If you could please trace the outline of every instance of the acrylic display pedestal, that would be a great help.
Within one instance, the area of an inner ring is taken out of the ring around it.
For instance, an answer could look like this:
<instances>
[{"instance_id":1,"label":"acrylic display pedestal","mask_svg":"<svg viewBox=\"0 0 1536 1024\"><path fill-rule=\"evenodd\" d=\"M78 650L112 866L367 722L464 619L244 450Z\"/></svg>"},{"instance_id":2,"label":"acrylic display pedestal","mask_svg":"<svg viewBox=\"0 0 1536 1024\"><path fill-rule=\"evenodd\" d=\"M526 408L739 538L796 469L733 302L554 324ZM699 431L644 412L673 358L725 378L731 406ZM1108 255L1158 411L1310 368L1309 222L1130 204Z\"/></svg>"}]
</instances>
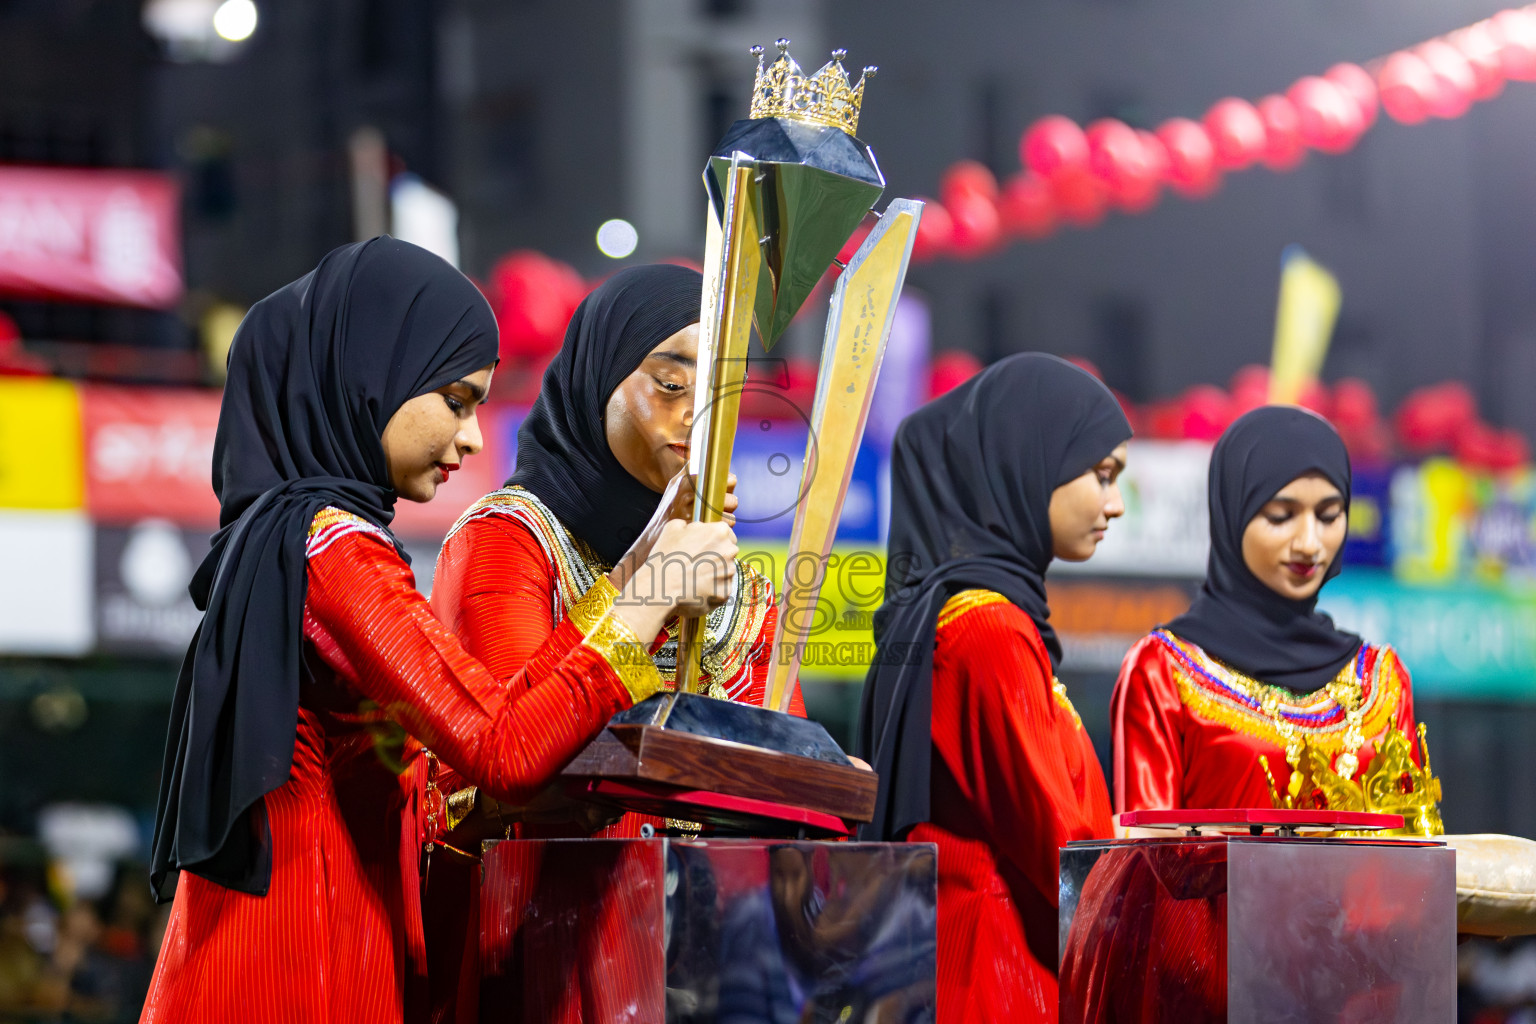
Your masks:
<instances>
[{"instance_id":1,"label":"acrylic display pedestal","mask_svg":"<svg viewBox=\"0 0 1536 1024\"><path fill-rule=\"evenodd\" d=\"M1168 837L1073 843L1061 850L1059 938L1062 1024L1102 1021L1195 1024L1227 1020L1267 1024L1328 1021L1445 1024L1455 1019L1456 902L1455 851L1438 842L1415 840L1298 837L1294 834L1173 834ZM1259 818L1273 818L1276 812L1251 812Z\"/></svg>"},{"instance_id":2,"label":"acrylic display pedestal","mask_svg":"<svg viewBox=\"0 0 1536 1024\"><path fill-rule=\"evenodd\" d=\"M485 843L479 898L478 1021L487 1022L642 1024L690 1024L715 1020L790 1021L932 1020L936 969L936 852L933 845L736 839L678 840L657 838L513 840Z\"/></svg>"}]
</instances>

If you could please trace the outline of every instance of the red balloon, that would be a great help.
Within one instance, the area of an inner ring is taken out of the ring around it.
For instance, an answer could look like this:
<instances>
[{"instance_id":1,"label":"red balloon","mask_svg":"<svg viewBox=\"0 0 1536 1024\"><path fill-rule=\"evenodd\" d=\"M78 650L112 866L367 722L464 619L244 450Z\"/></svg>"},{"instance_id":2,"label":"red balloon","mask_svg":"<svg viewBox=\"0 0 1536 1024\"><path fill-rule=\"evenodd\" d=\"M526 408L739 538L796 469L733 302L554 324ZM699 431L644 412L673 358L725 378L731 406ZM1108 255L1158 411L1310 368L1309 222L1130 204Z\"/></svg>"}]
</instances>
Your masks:
<instances>
[{"instance_id":1,"label":"red balloon","mask_svg":"<svg viewBox=\"0 0 1536 1024\"><path fill-rule=\"evenodd\" d=\"M1115 119L1101 119L1088 126L1089 166L1094 176L1101 181L1116 204L1129 212L1142 212L1156 204L1159 188L1158 155L1133 128Z\"/></svg>"},{"instance_id":2,"label":"red balloon","mask_svg":"<svg viewBox=\"0 0 1536 1024\"><path fill-rule=\"evenodd\" d=\"M1325 418L1330 418L1332 414L1332 398L1327 387L1322 382L1314 380L1306 383L1296 400L1296 404L1312 411Z\"/></svg>"},{"instance_id":3,"label":"red balloon","mask_svg":"<svg viewBox=\"0 0 1536 1024\"><path fill-rule=\"evenodd\" d=\"M1269 396L1270 372L1267 366L1256 364L1249 364L1240 368L1233 376L1229 384L1233 406L1232 411L1234 418L1254 409L1268 404Z\"/></svg>"},{"instance_id":4,"label":"red balloon","mask_svg":"<svg viewBox=\"0 0 1536 1024\"><path fill-rule=\"evenodd\" d=\"M1496 97L1503 89L1505 77L1502 61L1503 37L1491 22L1484 21L1447 35L1447 41L1465 57L1473 73L1474 78L1473 99L1483 101Z\"/></svg>"},{"instance_id":5,"label":"red balloon","mask_svg":"<svg viewBox=\"0 0 1536 1024\"><path fill-rule=\"evenodd\" d=\"M1380 415L1375 392L1367 382L1356 378L1346 378L1338 381L1333 388L1333 423L1342 431L1347 428L1365 428L1380 423Z\"/></svg>"},{"instance_id":6,"label":"red balloon","mask_svg":"<svg viewBox=\"0 0 1536 1024\"><path fill-rule=\"evenodd\" d=\"M1270 381L1270 370L1268 366L1256 363L1242 365L1233 375L1229 382L1229 389L1234 392L1249 388L1256 388L1267 393Z\"/></svg>"},{"instance_id":7,"label":"red balloon","mask_svg":"<svg viewBox=\"0 0 1536 1024\"><path fill-rule=\"evenodd\" d=\"M1253 104L1239 98L1225 98L1213 105L1204 117L1204 125L1211 138L1218 166L1225 170L1240 170L1249 166L1264 155L1266 144L1266 126Z\"/></svg>"},{"instance_id":8,"label":"red balloon","mask_svg":"<svg viewBox=\"0 0 1536 1024\"><path fill-rule=\"evenodd\" d=\"M913 246L913 259L920 262L945 254L951 249L955 228L951 215L941 203L931 199L924 199L925 205L918 226Z\"/></svg>"},{"instance_id":9,"label":"red balloon","mask_svg":"<svg viewBox=\"0 0 1536 1024\"><path fill-rule=\"evenodd\" d=\"M1340 63L1329 69L1323 77L1340 88L1353 100L1360 115L1360 132L1369 129L1375 121L1379 104L1376 82L1369 72L1358 65L1350 63Z\"/></svg>"},{"instance_id":10,"label":"red balloon","mask_svg":"<svg viewBox=\"0 0 1536 1024\"><path fill-rule=\"evenodd\" d=\"M499 327L501 356L513 361L547 356L560 348L568 321L588 291L587 285L572 267L536 252L524 250L503 257L491 270L488 284L492 306Z\"/></svg>"},{"instance_id":11,"label":"red balloon","mask_svg":"<svg viewBox=\"0 0 1536 1024\"><path fill-rule=\"evenodd\" d=\"M1430 108L1438 87L1435 75L1423 58L1412 51L1400 51L1389 56L1380 69L1377 79L1382 106L1390 116L1401 123L1411 125L1423 122L1430 115Z\"/></svg>"},{"instance_id":12,"label":"red balloon","mask_svg":"<svg viewBox=\"0 0 1536 1024\"><path fill-rule=\"evenodd\" d=\"M1128 125L1115 119L1105 118L1091 123L1086 130L1089 154L1088 167L1107 186L1113 188L1129 170L1133 174L1140 159L1140 143L1135 130Z\"/></svg>"},{"instance_id":13,"label":"red balloon","mask_svg":"<svg viewBox=\"0 0 1536 1024\"><path fill-rule=\"evenodd\" d=\"M1386 461L1391 451L1391 434L1383 423L1378 422L1367 425L1359 426L1335 424L1347 450L1351 461L1356 464L1371 463L1381 463Z\"/></svg>"},{"instance_id":14,"label":"red balloon","mask_svg":"<svg viewBox=\"0 0 1536 1024\"><path fill-rule=\"evenodd\" d=\"M1125 180L1115 198L1118 206L1124 211L1134 214L1144 213L1156 206L1161 197L1162 188L1168 172L1169 158L1166 148L1154 133L1138 129L1136 133L1140 151L1136 173Z\"/></svg>"},{"instance_id":15,"label":"red balloon","mask_svg":"<svg viewBox=\"0 0 1536 1024\"><path fill-rule=\"evenodd\" d=\"M1025 171L1010 178L1004 187L998 206L998 210L1005 231L1018 237L1029 239L1039 239L1049 236L1055 229L1057 214L1050 184L1038 175Z\"/></svg>"},{"instance_id":16,"label":"red balloon","mask_svg":"<svg viewBox=\"0 0 1536 1024\"><path fill-rule=\"evenodd\" d=\"M1477 419L1462 426L1455 437L1452 449L1458 461L1471 468L1488 472L1504 472L1518 468L1529 460L1529 449L1523 436L1516 431L1499 430Z\"/></svg>"},{"instance_id":17,"label":"red balloon","mask_svg":"<svg viewBox=\"0 0 1536 1024\"><path fill-rule=\"evenodd\" d=\"M1088 143L1083 129L1070 119L1059 115L1051 115L1037 121L1025 132L1020 145L1021 162L1027 168L1048 179L1085 169L1088 162Z\"/></svg>"},{"instance_id":18,"label":"red balloon","mask_svg":"<svg viewBox=\"0 0 1536 1024\"><path fill-rule=\"evenodd\" d=\"M1527 438L1519 431L1508 429L1496 432L1496 447L1493 454L1492 468L1498 471L1515 470L1530 463L1530 447Z\"/></svg>"},{"instance_id":19,"label":"red balloon","mask_svg":"<svg viewBox=\"0 0 1536 1024\"><path fill-rule=\"evenodd\" d=\"M1210 195L1220 186L1221 173L1217 165L1216 149L1206 128L1187 118L1175 118L1166 122L1157 129L1157 135L1164 147L1168 158L1167 178L1173 187L1187 196L1202 197Z\"/></svg>"},{"instance_id":20,"label":"red balloon","mask_svg":"<svg viewBox=\"0 0 1536 1024\"><path fill-rule=\"evenodd\" d=\"M1051 183L1055 206L1064 221L1079 226L1087 227L1098 223L1104 216L1108 202L1108 195L1102 183L1092 174L1084 170L1075 173L1058 175Z\"/></svg>"},{"instance_id":21,"label":"red balloon","mask_svg":"<svg viewBox=\"0 0 1536 1024\"><path fill-rule=\"evenodd\" d=\"M948 206L956 196L973 194L979 195L992 202L997 202L999 191L997 180L990 169L978 161L965 160L952 165L941 180L940 199Z\"/></svg>"},{"instance_id":22,"label":"red balloon","mask_svg":"<svg viewBox=\"0 0 1536 1024\"><path fill-rule=\"evenodd\" d=\"M1436 89L1428 110L1434 116L1448 119L1463 116L1471 106L1476 85L1475 74L1466 57L1458 50L1445 41L1437 39L1424 43L1416 51L1429 67L1436 80Z\"/></svg>"},{"instance_id":23,"label":"red balloon","mask_svg":"<svg viewBox=\"0 0 1536 1024\"><path fill-rule=\"evenodd\" d=\"M935 398L962 384L981 371L983 367L978 358L969 352L961 350L949 350L940 353L930 362L928 382L928 399Z\"/></svg>"},{"instance_id":24,"label":"red balloon","mask_svg":"<svg viewBox=\"0 0 1536 1024\"><path fill-rule=\"evenodd\" d=\"M1500 54L1501 68L1506 78L1515 81L1536 81L1536 14L1527 9L1503 11L1490 19L1492 28L1502 38Z\"/></svg>"},{"instance_id":25,"label":"red balloon","mask_svg":"<svg viewBox=\"0 0 1536 1024\"><path fill-rule=\"evenodd\" d=\"M1440 384L1416 389L1403 400L1394 418L1394 426L1400 442L1411 454L1450 450L1461 431L1478 418L1476 401L1467 385L1458 381L1448 381Z\"/></svg>"},{"instance_id":26,"label":"red balloon","mask_svg":"<svg viewBox=\"0 0 1536 1024\"><path fill-rule=\"evenodd\" d=\"M1295 107L1291 101L1284 96L1272 95L1265 97L1258 102L1257 109L1266 130L1266 143L1262 158L1265 165L1276 171L1290 170L1300 165L1305 158L1305 146L1300 135L1300 120Z\"/></svg>"},{"instance_id":27,"label":"red balloon","mask_svg":"<svg viewBox=\"0 0 1536 1024\"><path fill-rule=\"evenodd\" d=\"M1002 242L1002 228L997 206L992 200L978 193L956 195L952 201L945 204L952 221L951 251L962 258L974 258L993 251Z\"/></svg>"},{"instance_id":28,"label":"red balloon","mask_svg":"<svg viewBox=\"0 0 1536 1024\"><path fill-rule=\"evenodd\" d=\"M1234 418L1231 399L1222 389L1211 385L1196 385L1185 392L1181 402L1183 414L1180 436L1189 440L1216 441Z\"/></svg>"},{"instance_id":29,"label":"red balloon","mask_svg":"<svg viewBox=\"0 0 1536 1024\"><path fill-rule=\"evenodd\" d=\"M1315 76L1307 76L1297 81L1286 93L1297 111L1299 136L1306 145L1330 153L1342 153L1354 144L1362 127L1362 120L1358 106L1352 96L1331 80Z\"/></svg>"},{"instance_id":30,"label":"red balloon","mask_svg":"<svg viewBox=\"0 0 1536 1024\"><path fill-rule=\"evenodd\" d=\"M1159 182L1167 180L1170 167L1170 158L1166 146L1155 132L1139 128L1136 133L1143 147L1143 156L1151 176Z\"/></svg>"},{"instance_id":31,"label":"red balloon","mask_svg":"<svg viewBox=\"0 0 1536 1024\"><path fill-rule=\"evenodd\" d=\"M1185 420L1184 402L1180 399L1166 399L1147 406L1142 414L1147 437L1157 440L1180 440L1184 438Z\"/></svg>"}]
</instances>

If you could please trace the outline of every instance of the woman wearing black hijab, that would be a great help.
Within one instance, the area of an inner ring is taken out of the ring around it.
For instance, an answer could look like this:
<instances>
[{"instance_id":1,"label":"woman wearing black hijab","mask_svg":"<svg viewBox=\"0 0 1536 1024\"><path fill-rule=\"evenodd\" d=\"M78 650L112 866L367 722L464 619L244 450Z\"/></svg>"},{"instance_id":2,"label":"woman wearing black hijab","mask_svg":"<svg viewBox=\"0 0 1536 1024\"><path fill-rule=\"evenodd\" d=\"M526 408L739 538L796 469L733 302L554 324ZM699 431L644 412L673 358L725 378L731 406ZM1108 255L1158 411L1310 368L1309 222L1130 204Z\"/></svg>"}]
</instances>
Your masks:
<instances>
[{"instance_id":1,"label":"woman wearing black hijab","mask_svg":"<svg viewBox=\"0 0 1536 1024\"><path fill-rule=\"evenodd\" d=\"M1352 779L1368 764L1391 720L1409 737L1414 729L1410 676L1390 647L1368 644L1315 609L1322 586L1340 572L1352 480L1347 453L1339 435L1323 418L1298 407L1270 406L1250 411L1228 427L1213 450L1209 472L1210 552L1206 579L1190 610L1142 639L1125 658L1112 701L1116 810L1272 807L1270 783L1259 757L1264 756L1283 794L1304 740L1326 757L1337 774Z\"/></svg>"},{"instance_id":2,"label":"woman wearing black hijab","mask_svg":"<svg viewBox=\"0 0 1536 1024\"><path fill-rule=\"evenodd\" d=\"M595 289L574 313L562 347L544 375L540 393L519 430L516 471L506 485L472 505L447 537L434 578L433 606L476 656L504 675L528 665L531 679L578 640L582 624L605 612L660 522L693 501L686 469L693 412L702 282L700 273L678 265L625 268ZM770 582L748 565L738 563L731 597L709 615L703 661L710 695L757 704L766 682L775 616ZM655 664L668 686L675 677L676 619L654 653ZM637 830L641 819L633 817L613 836ZM804 715L797 687L791 709ZM726 513L737 504L730 494Z\"/></svg>"},{"instance_id":3,"label":"woman wearing black hijab","mask_svg":"<svg viewBox=\"0 0 1536 1024\"><path fill-rule=\"evenodd\" d=\"M619 710L659 689L660 679L637 660L635 631L614 615L595 625L544 682L513 705L502 681L471 657L429 610L389 529L397 496L423 502L482 442L474 411L489 387L498 346L490 308L468 280L439 258L407 243L381 238L335 250L312 272L253 306L234 339L214 453L214 488L221 502L221 529L191 588L205 615L182 667L174 699L153 848L152 884L163 899L178 872L174 905L142 1021L402 1021L407 974L421 965L418 796L397 769L426 743L501 798L519 801L543 786ZM665 530L655 547L692 554L720 540L708 531L678 525ZM724 572L699 582L705 590L725 590Z\"/></svg>"},{"instance_id":4,"label":"woman wearing black hijab","mask_svg":"<svg viewBox=\"0 0 1536 1024\"><path fill-rule=\"evenodd\" d=\"M1055 357L1033 353L1009 357L909 416L897 431L892 458L892 506L886 598L874 621L879 654L865 683L860 716L860 752L881 776L881 790L867 838L932 842L939 846L938 1020L1056 1020L1057 848L1068 841L1109 835L1109 795L1091 745L1055 673L1061 650L1050 623L1043 575L1054 556L1076 561L1091 557L1110 520L1124 513L1117 484L1131 430L1111 392L1088 374Z\"/></svg>"},{"instance_id":5,"label":"woman wearing black hijab","mask_svg":"<svg viewBox=\"0 0 1536 1024\"><path fill-rule=\"evenodd\" d=\"M474 654L495 671L533 686L614 603L636 559L644 557L658 524L692 505L692 492L686 472L698 352L702 276L688 267L657 265L623 269L596 288L578 307L519 434L516 471L509 481L470 508L450 533L438 559L431 604ZM522 993L526 1015L551 1022L626 1020L647 987L636 983L650 959L625 945L633 933L628 891L612 879L589 895L593 913L522 938L536 975L555 980ZM770 581L740 561L726 604L710 612L703 655L707 693L718 698L761 703L776 618ZM434 949L453 950L466 962L475 955L474 939L455 908L474 902L475 873L438 871L427 900ZM668 688L676 678L676 619L651 632L654 665ZM604 838L638 838L644 825L667 828L663 818L631 813L594 834ZM516 825L522 837L587 836L588 826L574 821ZM540 885L569 886L556 865L545 865ZM805 715L797 685L789 710ZM641 1015L662 1012L641 1002ZM448 996L434 983L435 1003Z\"/></svg>"}]
</instances>

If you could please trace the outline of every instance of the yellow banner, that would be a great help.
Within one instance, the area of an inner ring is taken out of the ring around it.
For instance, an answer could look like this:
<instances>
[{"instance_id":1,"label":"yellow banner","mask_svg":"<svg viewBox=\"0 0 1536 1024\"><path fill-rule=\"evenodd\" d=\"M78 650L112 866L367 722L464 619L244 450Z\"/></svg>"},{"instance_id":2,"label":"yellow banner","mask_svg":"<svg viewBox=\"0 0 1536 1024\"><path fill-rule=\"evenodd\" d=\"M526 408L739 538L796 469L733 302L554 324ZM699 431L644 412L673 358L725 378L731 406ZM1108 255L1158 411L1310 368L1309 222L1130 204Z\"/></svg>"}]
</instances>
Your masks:
<instances>
[{"instance_id":1,"label":"yellow banner","mask_svg":"<svg viewBox=\"0 0 1536 1024\"><path fill-rule=\"evenodd\" d=\"M48 379L0 379L0 507L27 509L76 509L82 507L84 495L83 447L79 394L72 383Z\"/></svg>"},{"instance_id":2,"label":"yellow banner","mask_svg":"<svg viewBox=\"0 0 1536 1024\"><path fill-rule=\"evenodd\" d=\"M1270 402L1295 404L1307 386L1318 378L1328 349L1342 296L1337 279L1325 268L1311 259L1299 246L1288 246L1282 257L1282 272L1271 367Z\"/></svg>"},{"instance_id":3,"label":"yellow banner","mask_svg":"<svg viewBox=\"0 0 1536 1024\"><path fill-rule=\"evenodd\" d=\"M883 600L886 568L885 553L882 546L835 545L828 556L825 578L814 606L793 613L808 615L805 655L799 675L804 678L862 681L875 654L871 619ZM788 543L742 539L739 557L771 580L777 601L785 587ZM815 580L814 555L801 557L792 578L803 588Z\"/></svg>"}]
</instances>

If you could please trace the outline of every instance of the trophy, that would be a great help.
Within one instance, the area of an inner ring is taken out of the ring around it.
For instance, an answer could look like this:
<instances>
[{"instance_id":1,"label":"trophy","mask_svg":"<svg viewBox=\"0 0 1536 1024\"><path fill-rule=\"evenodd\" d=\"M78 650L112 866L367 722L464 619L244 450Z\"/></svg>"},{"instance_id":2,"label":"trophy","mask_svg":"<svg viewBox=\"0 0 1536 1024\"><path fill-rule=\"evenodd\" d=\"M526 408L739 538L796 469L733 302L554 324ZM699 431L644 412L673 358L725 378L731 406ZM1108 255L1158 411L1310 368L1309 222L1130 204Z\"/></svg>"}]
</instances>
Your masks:
<instances>
[{"instance_id":1,"label":"trophy","mask_svg":"<svg viewBox=\"0 0 1536 1024\"><path fill-rule=\"evenodd\" d=\"M878 778L854 766L821 725L785 713L809 636L821 583L921 214L920 201L892 200L839 275L833 289L777 625L770 682L761 708L704 696L700 652L706 620L694 616L680 622L676 691L658 694L622 713L563 773L591 798L638 810L764 834L843 835L872 816ZM760 46L749 117L732 125L709 158L704 174L707 202L703 300L690 469L696 476L695 521L721 519L753 324L766 351L774 345L883 192L885 182L871 149L855 136L866 83L877 69L866 67L856 86L850 83L840 50L814 75L806 76L781 38L771 65ZM808 582L795 579L795 568L808 563L818 567Z\"/></svg>"}]
</instances>

